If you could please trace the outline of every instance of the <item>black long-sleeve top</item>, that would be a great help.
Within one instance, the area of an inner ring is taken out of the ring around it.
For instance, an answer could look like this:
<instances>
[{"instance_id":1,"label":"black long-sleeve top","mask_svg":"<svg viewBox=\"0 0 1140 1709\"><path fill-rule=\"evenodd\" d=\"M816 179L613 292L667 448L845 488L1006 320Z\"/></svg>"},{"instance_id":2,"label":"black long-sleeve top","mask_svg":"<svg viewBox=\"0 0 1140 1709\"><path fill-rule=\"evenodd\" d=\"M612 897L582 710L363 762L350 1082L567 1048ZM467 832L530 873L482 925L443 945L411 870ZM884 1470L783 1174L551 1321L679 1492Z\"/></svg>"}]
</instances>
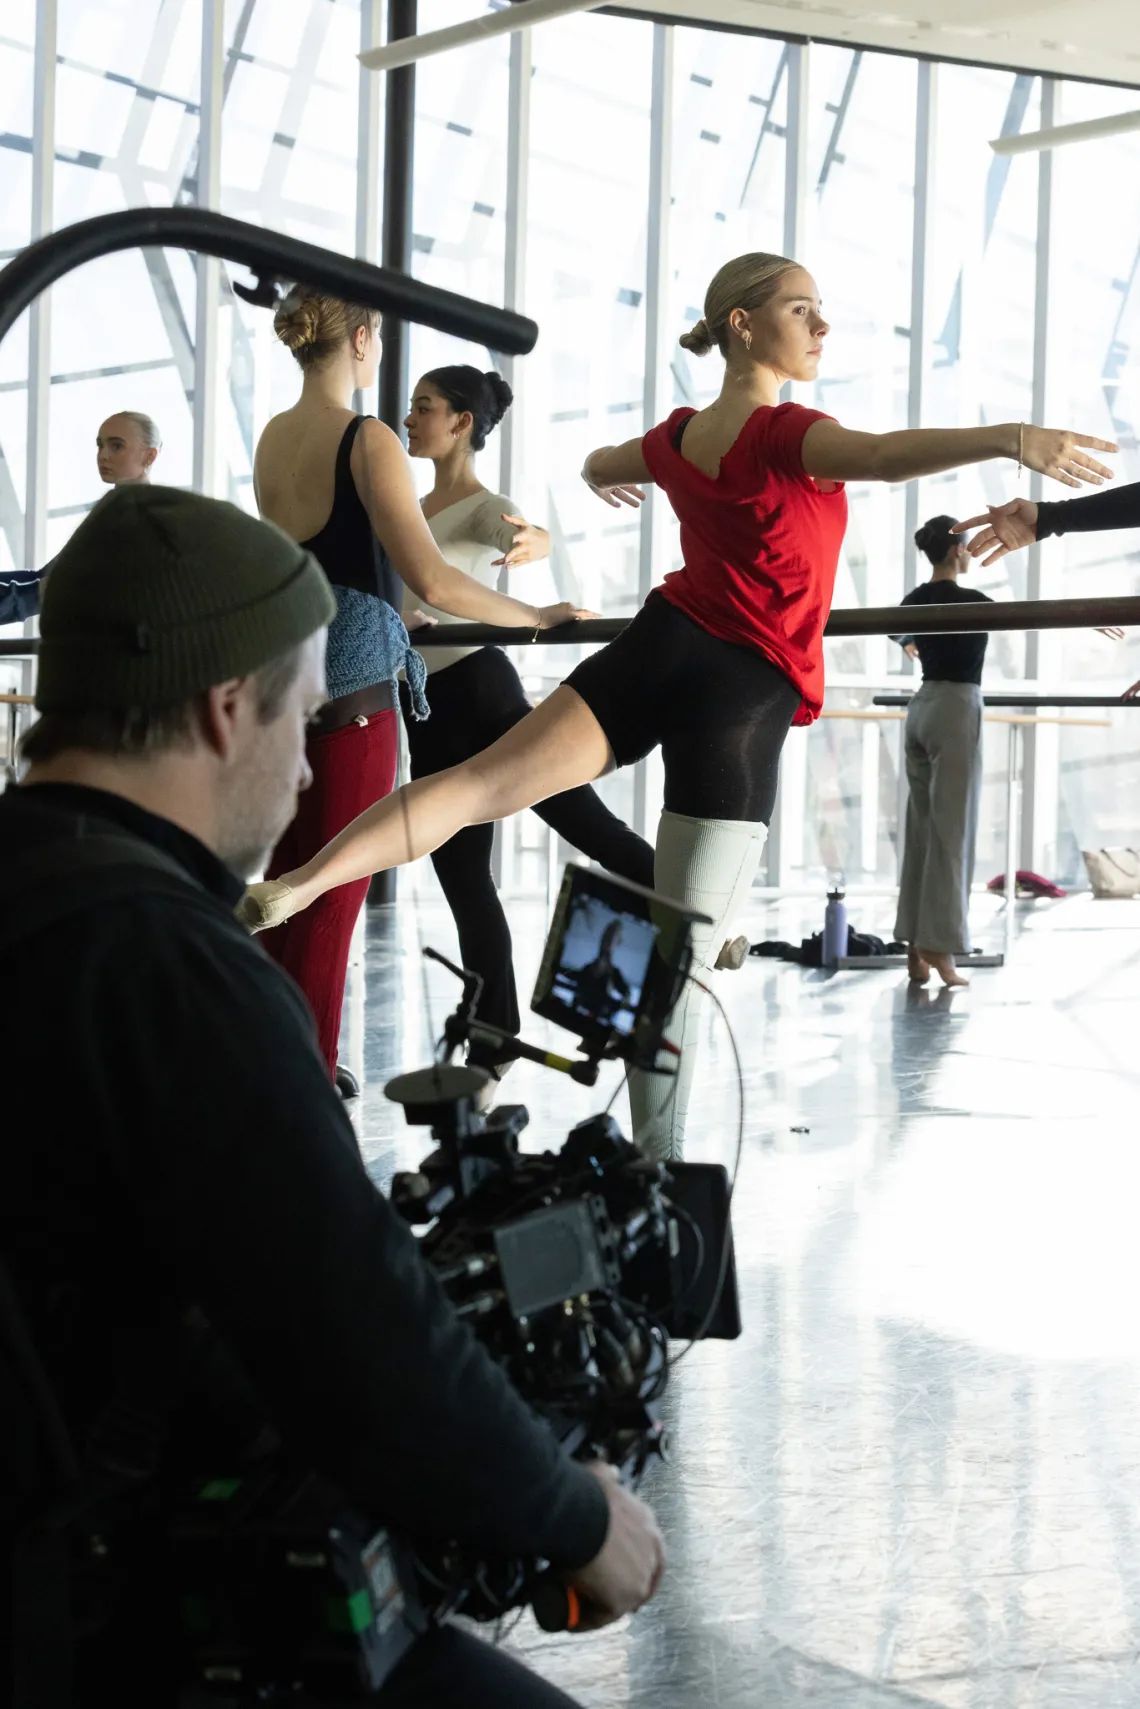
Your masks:
<instances>
[{"instance_id":1,"label":"black long-sleeve top","mask_svg":"<svg viewBox=\"0 0 1140 1709\"><path fill-rule=\"evenodd\" d=\"M1039 502L1036 529L1037 541L1071 532L1098 531L1140 527L1140 481L1117 487L1110 487L1070 500Z\"/></svg>"},{"instance_id":2,"label":"black long-sleeve top","mask_svg":"<svg viewBox=\"0 0 1140 1709\"><path fill-rule=\"evenodd\" d=\"M0 796L0 869L52 829L67 838L109 828L161 847L187 873L186 895L155 892L86 910L10 944L0 969L5 989L27 1017L0 1124L0 1248L78 1438L110 1395L116 1358L185 1305L196 1305L251 1380L260 1406L286 1442L382 1523L423 1539L461 1538L480 1548L575 1567L592 1558L605 1540L608 1507L596 1480L565 1458L448 1304L409 1231L367 1176L348 1120L318 1053L311 1017L299 991L233 918L242 884L196 838L114 795L66 785L12 788ZM21 895L0 883L0 933Z\"/></svg>"}]
</instances>

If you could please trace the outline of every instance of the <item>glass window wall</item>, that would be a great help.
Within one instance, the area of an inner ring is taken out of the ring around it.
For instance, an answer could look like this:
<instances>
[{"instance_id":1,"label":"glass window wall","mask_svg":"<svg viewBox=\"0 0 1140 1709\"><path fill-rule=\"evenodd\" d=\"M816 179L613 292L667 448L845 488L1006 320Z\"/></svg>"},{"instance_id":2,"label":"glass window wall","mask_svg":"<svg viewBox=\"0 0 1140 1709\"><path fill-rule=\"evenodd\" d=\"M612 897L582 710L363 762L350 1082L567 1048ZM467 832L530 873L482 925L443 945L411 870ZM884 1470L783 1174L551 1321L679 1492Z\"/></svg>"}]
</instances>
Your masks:
<instances>
[{"instance_id":1,"label":"glass window wall","mask_svg":"<svg viewBox=\"0 0 1140 1709\"><path fill-rule=\"evenodd\" d=\"M566 597L619 616L633 613L639 597L643 519L596 504L577 477L585 451L644 431L650 168L655 137L669 167L656 217L665 231L658 367L670 379L659 408L707 402L719 385L719 363L681 353L676 338L700 314L707 280L725 258L746 249L781 251L794 224L832 327L820 380L800 398L867 430L1030 419L1039 351L1050 420L1119 440L1118 479L1140 477L1137 442L1140 227L1121 188L1137 175L1140 141L1127 135L1041 155L995 156L992 138L1121 110L1119 91L1059 81L1046 95L1040 77L943 64L927 80L907 57L672 26L670 83L654 107L652 22L593 14L558 20L533 31L529 127L512 118L511 47L505 37L422 63L417 72L413 266L419 278L491 301L503 301L512 138L524 136L524 306L542 328L536 353L518 364L511 496L554 536L550 564L524 572L535 601ZM358 244L360 0L226 0L221 175L223 210L352 253ZM195 196L203 0L59 0L53 220L58 226L104 210ZM144 408L161 423L163 479L189 484L194 417L195 268L180 252L108 257L53 290L50 461L43 494L54 551L98 494L92 438L112 408ZM899 722L833 717L789 743L775 873L814 885L828 871L889 885L897 857ZM1030 743L1033 834L1023 853L1065 881L1080 877L1079 848L1139 838L1140 724L1122 711L1106 732L1061 728ZM1013 466L991 464L922 482L909 511L904 489L854 485L836 603L889 603L907 584L908 518L971 513L1018 490ZM269 316L233 298L223 269L218 403L222 456L231 495L251 507L250 460L260 426L297 394L297 369L273 339ZM0 260L30 235L35 0L8 0L0 37ZM1139 590L1140 544L1126 535L1069 535L975 575L996 599ZM1140 674L1140 633L1116 647L1097 635L994 636L986 668L992 687L1119 688ZM27 341L20 326L0 350L0 572L23 554ZM829 712L867 711L874 692L914 681L910 667L887 639L828 642ZM978 874L1004 862L1004 740L990 740ZM490 366L495 353L414 329L411 375L449 359ZM531 649L523 661L534 694L546 693L574 662L572 653ZM929 122L924 267L915 268L917 126ZM463 0L421 0L420 28L433 29L470 15ZM798 208L787 210L789 123L804 167ZM911 355L913 294L920 282L926 327L921 360ZM529 826L531 884L551 861L544 834ZM604 785L619 811L633 809L626 775ZM653 559L663 571L679 561L675 527ZM503 484L496 440L480 469L489 486ZM1044 345L1034 310L1043 289L1050 309ZM789 100L802 52L805 102Z\"/></svg>"}]
</instances>

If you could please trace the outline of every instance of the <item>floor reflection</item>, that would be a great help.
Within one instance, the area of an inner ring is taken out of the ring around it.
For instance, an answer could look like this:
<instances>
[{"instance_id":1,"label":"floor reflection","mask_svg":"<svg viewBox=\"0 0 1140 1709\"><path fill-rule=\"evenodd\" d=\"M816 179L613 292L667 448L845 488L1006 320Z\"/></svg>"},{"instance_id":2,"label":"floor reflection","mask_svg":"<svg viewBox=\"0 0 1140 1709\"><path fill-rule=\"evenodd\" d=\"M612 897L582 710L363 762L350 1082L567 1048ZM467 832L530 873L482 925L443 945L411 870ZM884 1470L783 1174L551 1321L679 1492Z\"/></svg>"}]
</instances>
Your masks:
<instances>
[{"instance_id":1,"label":"floor reflection","mask_svg":"<svg viewBox=\"0 0 1140 1709\"><path fill-rule=\"evenodd\" d=\"M734 1212L745 1334L740 1343L700 1347L680 1369L667 1405L675 1459L650 1485L671 1545L671 1571L659 1601L635 1621L590 1639L548 1640L524 1625L511 1640L591 1709L784 1709L938 1704L948 1709L1110 1709L1140 1703L1140 1201L1138 1153L1140 910L1079 897L1021 908L1014 960L1003 970L976 970L968 991L910 990L901 971L825 974L755 959L720 984L746 1063L746 1148ZM344 1049L366 1085L356 1117L371 1170L381 1183L427 1148L381 1095L387 1074L422 1062L455 990L442 970L420 963L422 940L454 954L454 931L438 903L405 900L370 916L366 954L353 973ZM728 1045L711 1014L689 1155L727 1159L735 1132L737 1091ZM544 1147L610 1096L518 1064L506 1095L531 1107L533 1142ZM817 925L814 911L789 902L755 910L751 934L796 939ZM545 923L541 907L513 905L522 989L533 975ZM975 924L986 948L997 941L1001 918L987 899ZM556 1041L555 1031L535 1021L527 1036Z\"/></svg>"}]
</instances>

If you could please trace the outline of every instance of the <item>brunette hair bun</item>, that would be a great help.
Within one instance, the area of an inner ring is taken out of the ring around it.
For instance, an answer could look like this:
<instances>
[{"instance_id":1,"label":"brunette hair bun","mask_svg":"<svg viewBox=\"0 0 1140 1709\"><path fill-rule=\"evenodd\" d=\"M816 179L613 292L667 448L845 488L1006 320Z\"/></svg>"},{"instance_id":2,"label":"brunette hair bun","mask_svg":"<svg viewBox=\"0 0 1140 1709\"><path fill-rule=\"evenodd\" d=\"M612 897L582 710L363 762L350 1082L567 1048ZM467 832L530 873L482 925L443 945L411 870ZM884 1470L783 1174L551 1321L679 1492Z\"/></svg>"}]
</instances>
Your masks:
<instances>
[{"instance_id":1,"label":"brunette hair bun","mask_svg":"<svg viewBox=\"0 0 1140 1709\"><path fill-rule=\"evenodd\" d=\"M471 448L475 453L483 449L488 435L500 422L513 401L513 390L497 371L483 372L470 365L450 365L428 372L422 378L435 388L457 414L469 413L472 417Z\"/></svg>"},{"instance_id":2,"label":"brunette hair bun","mask_svg":"<svg viewBox=\"0 0 1140 1709\"><path fill-rule=\"evenodd\" d=\"M488 402L488 412L491 417L490 427L494 427L500 423L513 401L513 391L509 384L498 371L489 371L483 376Z\"/></svg>"},{"instance_id":3,"label":"brunette hair bun","mask_svg":"<svg viewBox=\"0 0 1140 1709\"><path fill-rule=\"evenodd\" d=\"M933 567L945 562L954 546L961 543L960 538L951 532L958 520L948 515L940 515L927 520L917 531L914 537L915 544L925 555Z\"/></svg>"}]
</instances>

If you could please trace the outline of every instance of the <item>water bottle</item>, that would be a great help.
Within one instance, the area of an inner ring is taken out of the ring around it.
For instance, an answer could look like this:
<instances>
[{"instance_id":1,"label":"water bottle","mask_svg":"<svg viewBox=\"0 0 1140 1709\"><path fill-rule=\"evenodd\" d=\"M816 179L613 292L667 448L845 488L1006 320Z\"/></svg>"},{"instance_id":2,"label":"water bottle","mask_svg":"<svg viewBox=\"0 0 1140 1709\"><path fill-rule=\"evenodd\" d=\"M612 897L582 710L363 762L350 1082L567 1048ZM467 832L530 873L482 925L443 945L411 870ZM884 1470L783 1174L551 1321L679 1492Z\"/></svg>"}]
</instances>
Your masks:
<instances>
[{"instance_id":1,"label":"water bottle","mask_svg":"<svg viewBox=\"0 0 1140 1709\"><path fill-rule=\"evenodd\" d=\"M847 914L843 890L837 887L828 893L822 940L822 964L826 967L836 968L839 958L847 954Z\"/></svg>"}]
</instances>

